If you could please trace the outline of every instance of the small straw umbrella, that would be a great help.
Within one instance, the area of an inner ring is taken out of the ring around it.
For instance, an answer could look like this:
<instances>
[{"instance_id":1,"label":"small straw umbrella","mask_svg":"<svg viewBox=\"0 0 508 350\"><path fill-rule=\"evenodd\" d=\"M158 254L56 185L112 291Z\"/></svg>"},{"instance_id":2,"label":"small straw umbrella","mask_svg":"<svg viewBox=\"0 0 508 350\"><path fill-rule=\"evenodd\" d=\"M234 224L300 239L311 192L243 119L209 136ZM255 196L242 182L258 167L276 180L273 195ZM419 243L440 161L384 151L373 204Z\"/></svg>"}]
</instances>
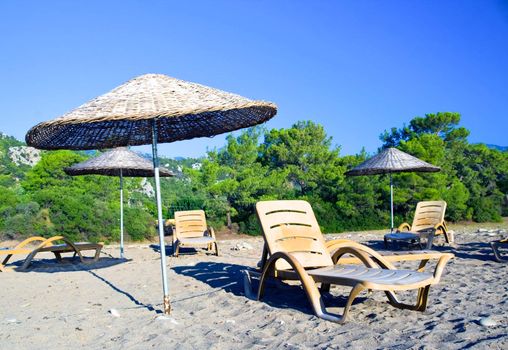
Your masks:
<instances>
[{"instance_id":1,"label":"small straw umbrella","mask_svg":"<svg viewBox=\"0 0 508 350\"><path fill-rule=\"evenodd\" d=\"M387 148L375 156L367 160L351 170L348 171L344 174L351 176L369 175L386 174L390 175L390 205L391 211L391 232L393 232L394 226L393 199L393 192L392 173L407 172L436 172L440 171L440 168L399 150L395 148Z\"/></svg>"},{"instance_id":2,"label":"small straw umbrella","mask_svg":"<svg viewBox=\"0 0 508 350\"><path fill-rule=\"evenodd\" d=\"M198 137L211 136L263 123L273 117L277 113L276 105L270 102L250 100L241 96L194 83L184 81L159 74L147 74L133 79L69 112L58 118L40 123L29 130L25 137L28 145L42 149L95 149L134 145L151 144L154 169L160 247L164 310L166 314L170 314L170 304L168 287L160 190L159 165L157 146L158 142L170 142Z\"/></svg>"},{"instance_id":3,"label":"small straw umbrella","mask_svg":"<svg viewBox=\"0 0 508 350\"><path fill-rule=\"evenodd\" d=\"M98 156L64 169L67 174L72 176L85 175L91 175L120 176L120 258L124 258L124 243L123 186L123 177L153 177L154 173L153 162L140 156L124 147L120 147L104 153ZM175 176L171 171L162 167L159 170L159 176L164 177Z\"/></svg>"}]
</instances>

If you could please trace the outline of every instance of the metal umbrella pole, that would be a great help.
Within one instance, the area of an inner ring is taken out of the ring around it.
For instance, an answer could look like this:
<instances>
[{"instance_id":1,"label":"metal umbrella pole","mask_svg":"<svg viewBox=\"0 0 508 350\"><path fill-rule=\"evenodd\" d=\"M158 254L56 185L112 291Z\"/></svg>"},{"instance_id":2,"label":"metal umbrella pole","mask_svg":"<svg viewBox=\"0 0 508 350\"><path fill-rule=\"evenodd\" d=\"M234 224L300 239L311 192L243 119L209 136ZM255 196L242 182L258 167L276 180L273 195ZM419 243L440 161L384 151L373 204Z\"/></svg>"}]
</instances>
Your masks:
<instances>
[{"instance_id":1,"label":"metal umbrella pole","mask_svg":"<svg viewBox=\"0 0 508 350\"><path fill-rule=\"evenodd\" d=\"M157 207L158 217L158 226L160 246L161 265L163 290L164 298L163 296L164 314L170 314L171 310L169 295L167 278L166 259L164 236L164 232L160 189L159 166L159 161L157 151L157 128L156 119L152 119L152 151L154 170L155 187Z\"/></svg>"},{"instance_id":2,"label":"metal umbrella pole","mask_svg":"<svg viewBox=\"0 0 508 350\"><path fill-rule=\"evenodd\" d=\"M392 177L392 173L390 173L390 190L391 208L391 232L393 232L394 226L394 218L393 201L393 188Z\"/></svg>"},{"instance_id":3,"label":"metal umbrella pole","mask_svg":"<svg viewBox=\"0 0 508 350\"><path fill-rule=\"evenodd\" d=\"M120 258L124 259L124 226L123 213L124 215L123 208L123 176L122 169L120 169L120 220L120 226L121 230L120 243Z\"/></svg>"}]
</instances>

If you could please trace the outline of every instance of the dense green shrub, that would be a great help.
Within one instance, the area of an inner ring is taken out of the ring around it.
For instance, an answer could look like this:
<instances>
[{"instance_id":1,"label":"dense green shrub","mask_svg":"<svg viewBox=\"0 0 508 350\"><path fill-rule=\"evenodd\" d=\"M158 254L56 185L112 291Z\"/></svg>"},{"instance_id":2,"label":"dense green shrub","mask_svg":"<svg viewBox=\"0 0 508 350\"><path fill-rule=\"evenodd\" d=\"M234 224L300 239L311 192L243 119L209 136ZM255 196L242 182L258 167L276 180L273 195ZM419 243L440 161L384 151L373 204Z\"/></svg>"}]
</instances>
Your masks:
<instances>
[{"instance_id":1,"label":"dense green shrub","mask_svg":"<svg viewBox=\"0 0 508 350\"><path fill-rule=\"evenodd\" d=\"M161 180L163 213L166 218L173 216L175 210L205 209L209 223L217 229L226 226L230 217L231 228L257 235L261 230L255 214L255 203L260 200L281 199L304 199L311 203L324 233L389 227L390 209L389 175L346 177L345 172L372 156L363 151L355 155L340 156L340 148L334 145L322 126L306 120L288 128L267 130L257 127L229 135L223 148L211 150L203 159L162 159L161 163L170 167L178 176ZM382 147L395 147L442 168L439 173L402 173L393 175L395 224L411 220L417 201L442 199L448 202L447 220L499 221L502 215L508 215L508 153L467 142L469 131L459 126L460 114L445 112L416 117L400 128L392 128L381 135ZM67 166L88 159L89 153L66 151L43 152L41 161L33 167L14 165L7 156L9 147L23 145L18 140L1 135L0 140L0 238L20 238L31 235L64 235L74 240L117 241L120 234L119 223L118 178L101 176L67 176L63 170ZM124 181L125 197L125 233L128 240L142 240L155 236L156 208L154 198L139 192L140 178L129 178Z\"/></svg>"}]
</instances>

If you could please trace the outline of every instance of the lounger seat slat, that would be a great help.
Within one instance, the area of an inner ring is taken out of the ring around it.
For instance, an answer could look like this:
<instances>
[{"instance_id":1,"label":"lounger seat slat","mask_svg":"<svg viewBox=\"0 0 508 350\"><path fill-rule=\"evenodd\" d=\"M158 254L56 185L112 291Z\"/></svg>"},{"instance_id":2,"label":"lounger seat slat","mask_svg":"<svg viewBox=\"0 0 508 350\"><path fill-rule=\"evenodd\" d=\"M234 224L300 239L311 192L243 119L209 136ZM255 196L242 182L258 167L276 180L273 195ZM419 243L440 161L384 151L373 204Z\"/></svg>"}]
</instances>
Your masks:
<instances>
[{"instance_id":1,"label":"lounger seat slat","mask_svg":"<svg viewBox=\"0 0 508 350\"><path fill-rule=\"evenodd\" d=\"M422 273L411 270L388 270L367 268L363 266L342 265L336 265L336 266L307 271L317 282L338 280L351 286L361 283L369 282L381 285L386 285L388 290L393 285L403 285L419 283L425 283L433 279L433 275L429 273Z\"/></svg>"}]
</instances>

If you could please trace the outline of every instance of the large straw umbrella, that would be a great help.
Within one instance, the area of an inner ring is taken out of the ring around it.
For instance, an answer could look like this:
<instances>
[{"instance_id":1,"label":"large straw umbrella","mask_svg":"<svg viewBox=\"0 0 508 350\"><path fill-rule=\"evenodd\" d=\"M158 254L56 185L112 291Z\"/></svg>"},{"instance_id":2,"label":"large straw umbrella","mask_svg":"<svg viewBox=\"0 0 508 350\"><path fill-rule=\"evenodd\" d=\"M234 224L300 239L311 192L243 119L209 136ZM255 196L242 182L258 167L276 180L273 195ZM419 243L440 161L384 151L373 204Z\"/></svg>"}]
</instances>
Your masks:
<instances>
[{"instance_id":1,"label":"large straw umbrella","mask_svg":"<svg viewBox=\"0 0 508 350\"><path fill-rule=\"evenodd\" d=\"M219 134L262 123L276 115L276 107L273 103L262 101L255 101L236 95L194 83L184 81L158 74L147 74L131 80L107 93L92 100L59 118L38 124L29 130L26 136L26 143L39 149L87 149L110 148L121 146L152 144L152 149L158 218L163 292L164 296L164 312L170 314L169 291L167 281L166 262L160 190L159 165L157 150L157 142L169 142Z\"/></svg>"},{"instance_id":2,"label":"large straw umbrella","mask_svg":"<svg viewBox=\"0 0 508 350\"><path fill-rule=\"evenodd\" d=\"M123 177L153 177L154 173L153 162L140 156L134 152L123 147L119 147L104 153L98 156L64 169L66 173L72 176L85 175L91 175L120 176L120 258L124 258L124 248L123 191ZM162 167L159 170L159 176L164 177L175 176L171 171Z\"/></svg>"},{"instance_id":3,"label":"large straw umbrella","mask_svg":"<svg viewBox=\"0 0 508 350\"><path fill-rule=\"evenodd\" d=\"M440 171L440 168L399 150L395 148L387 148L375 156L367 160L351 170L348 171L344 174L351 176L389 174L390 178L390 197L391 219L391 232L393 232L394 226L393 199L393 189L392 174L402 172L436 172Z\"/></svg>"}]
</instances>

